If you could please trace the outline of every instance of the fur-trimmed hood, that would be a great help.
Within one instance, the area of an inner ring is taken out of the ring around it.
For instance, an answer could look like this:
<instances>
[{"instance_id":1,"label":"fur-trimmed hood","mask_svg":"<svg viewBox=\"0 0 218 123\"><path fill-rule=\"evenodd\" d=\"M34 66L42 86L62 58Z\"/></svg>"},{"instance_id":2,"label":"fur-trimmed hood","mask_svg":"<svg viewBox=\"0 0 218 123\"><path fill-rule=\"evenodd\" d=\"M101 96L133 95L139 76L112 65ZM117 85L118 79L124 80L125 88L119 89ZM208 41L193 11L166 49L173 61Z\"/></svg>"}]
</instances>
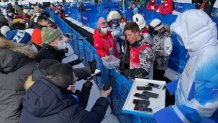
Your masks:
<instances>
[{"instance_id":1,"label":"fur-trimmed hood","mask_svg":"<svg viewBox=\"0 0 218 123\"><path fill-rule=\"evenodd\" d=\"M110 12L107 17L107 21L109 22L114 19L118 19L117 20L121 19L121 16L119 12L117 11L110 11Z\"/></svg>"},{"instance_id":2,"label":"fur-trimmed hood","mask_svg":"<svg viewBox=\"0 0 218 123\"><path fill-rule=\"evenodd\" d=\"M29 45L25 45L20 43L17 43L12 41L6 40L2 38L0 38L0 49L4 48L5 49L6 49L19 53L23 54L28 57L30 58L34 58L36 54L34 52L30 46Z\"/></svg>"},{"instance_id":3,"label":"fur-trimmed hood","mask_svg":"<svg viewBox=\"0 0 218 123\"><path fill-rule=\"evenodd\" d=\"M30 46L13 42L14 41L9 41L1 38L0 41L0 72L3 73L8 73L17 71L18 69L22 69L22 67L23 67L32 61L31 59L35 58L33 57L35 56L33 51Z\"/></svg>"}]
</instances>

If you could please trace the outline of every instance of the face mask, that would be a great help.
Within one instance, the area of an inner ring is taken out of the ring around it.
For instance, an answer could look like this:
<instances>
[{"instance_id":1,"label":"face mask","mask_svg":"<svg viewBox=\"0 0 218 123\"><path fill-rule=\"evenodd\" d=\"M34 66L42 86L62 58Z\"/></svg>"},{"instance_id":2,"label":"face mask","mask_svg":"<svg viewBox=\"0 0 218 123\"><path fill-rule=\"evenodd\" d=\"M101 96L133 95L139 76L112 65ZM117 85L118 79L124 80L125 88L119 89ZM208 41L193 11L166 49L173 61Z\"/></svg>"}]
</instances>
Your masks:
<instances>
[{"instance_id":1,"label":"face mask","mask_svg":"<svg viewBox=\"0 0 218 123\"><path fill-rule=\"evenodd\" d=\"M30 16L31 15L33 14L33 10L32 8L29 12Z\"/></svg>"},{"instance_id":2,"label":"face mask","mask_svg":"<svg viewBox=\"0 0 218 123\"><path fill-rule=\"evenodd\" d=\"M112 24L112 27L117 27L117 24Z\"/></svg>"},{"instance_id":3,"label":"face mask","mask_svg":"<svg viewBox=\"0 0 218 123\"><path fill-rule=\"evenodd\" d=\"M8 16L11 17L14 15L12 13L8 13Z\"/></svg>"},{"instance_id":4,"label":"face mask","mask_svg":"<svg viewBox=\"0 0 218 123\"><path fill-rule=\"evenodd\" d=\"M165 2L164 6L168 6L167 2L166 4Z\"/></svg>"},{"instance_id":5,"label":"face mask","mask_svg":"<svg viewBox=\"0 0 218 123\"><path fill-rule=\"evenodd\" d=\"M60 50L67 48L66 47L66 43L62 40L58 42L58 44L57 49Z\"/></svg>"},{"instance_id":6,"label":"face mask","mask_svg":"<svg viewBox=\"0 0 218 123\"><path fill-rule=\"evenodd\" d=\"M108 30L107 27L105 28L101 28L101 32L105 34L106 34Z\"/></svg>"},{"instance_id":7,"label":"face mask","mask_svg":"<svg viewBox=\"0 0 218 123\"><path fill-rule=\"evenodd\" d=\"M112 20L112 26L115 27L118 25L118 21L116 20Z\"/></svg>"},{"instance_id":8,"label":"face mask","mask_svg":"<svg viewBox=\"0 0 218 123\"><path fill-rule=\"evenodd\" d=\"M25 27L28 28L29 27L28 23L25 23Z\"/></svg>"},{"instance_id":9,"label":"face mask","mask_svg":"<svg viewBox=\"0 0 218 123\"><path fill-rule=\"evenodd\" d=\"M41 15L41 13L36 13L36 15L37 17Z\"/></svg>"}]
</instances>

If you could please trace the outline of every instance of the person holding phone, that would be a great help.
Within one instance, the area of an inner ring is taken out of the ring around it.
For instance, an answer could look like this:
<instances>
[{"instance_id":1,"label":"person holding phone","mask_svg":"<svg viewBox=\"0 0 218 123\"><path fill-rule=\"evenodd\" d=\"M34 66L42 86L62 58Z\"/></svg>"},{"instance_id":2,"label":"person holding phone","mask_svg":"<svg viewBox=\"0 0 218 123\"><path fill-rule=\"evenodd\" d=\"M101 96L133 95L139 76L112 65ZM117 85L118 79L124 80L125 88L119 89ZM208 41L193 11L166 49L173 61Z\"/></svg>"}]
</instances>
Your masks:
<instances>
[{"instance_id":1,"label":"person holding phone","mask_svg":"<svg viewBox=\"0 0 218 123\"><path fill-rule=\"evenodd\" d=\"M101 90L101 97L99 97L92 108L89 112L84 109L87 104L87 97L81 98L80 96L80 101L85 101L85 103L79 105L76 99L72 97L72 93L75 89L75 84L77 80L74 71L71 66L72 65L61 63L54 63L48 67L45 71L46 75L37 80L27 91L23 101L23 108L20 119L19 118L19 123L59 123L89 123L90 121L93 123L100 123L103 119L110 101L107 98L112 90L111 86L108 90ZM85 91L91 89L92 83L87 81L83 86L87 89L81 91ZM89 92L80 92L81 96L88 96ZM57 70L58 67L58 72Z\"/></svg>"}]
</instances>

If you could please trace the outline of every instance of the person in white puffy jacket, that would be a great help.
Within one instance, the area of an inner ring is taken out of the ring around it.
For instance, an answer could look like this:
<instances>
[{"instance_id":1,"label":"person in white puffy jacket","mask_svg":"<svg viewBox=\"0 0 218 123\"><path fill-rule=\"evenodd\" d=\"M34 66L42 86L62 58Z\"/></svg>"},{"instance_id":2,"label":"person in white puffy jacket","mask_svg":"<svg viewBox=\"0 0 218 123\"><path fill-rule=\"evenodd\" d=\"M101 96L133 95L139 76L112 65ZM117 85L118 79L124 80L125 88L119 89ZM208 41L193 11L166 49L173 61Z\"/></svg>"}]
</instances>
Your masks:
<instances>
[{"instance_id":1,"label":"person in white puffy jacket","mask_svg":"<svg viewBox=\"0 0 218 123\"><path fill-rule=\"evenodd\" d=\"M117 50L118 48L118 52L121 56L122 52L122 46L124 38L123 33L123 31L118 21L121 19L121 16L119 12L115 10L114 11L110 11L110 12L107 17L107 20L109 28L108 28L114 38L116 42Z\"/></svg>"},{"instance_id":2,"label":"person in white puffy jacket","mask_svg":"<svg viewBox=\"0 0 218 123\"><path fill-rule=\"evenodd\" d=\"M175 105L167 107L159 111L154 114L157 123L163 123L161 122L170 123L193 123L197 122L212 123L218 123L218 59L218 50L217 29L216 25L206 13L202 11L198 10L189 10L178 16L177 20L170 27L171 31L176 33L178 41L187 49L190 56L183 72L177 81L175 81L167 85L170 93L172 94L175 92L176 96L176 100Z\"/></svg>"}]
</instances>

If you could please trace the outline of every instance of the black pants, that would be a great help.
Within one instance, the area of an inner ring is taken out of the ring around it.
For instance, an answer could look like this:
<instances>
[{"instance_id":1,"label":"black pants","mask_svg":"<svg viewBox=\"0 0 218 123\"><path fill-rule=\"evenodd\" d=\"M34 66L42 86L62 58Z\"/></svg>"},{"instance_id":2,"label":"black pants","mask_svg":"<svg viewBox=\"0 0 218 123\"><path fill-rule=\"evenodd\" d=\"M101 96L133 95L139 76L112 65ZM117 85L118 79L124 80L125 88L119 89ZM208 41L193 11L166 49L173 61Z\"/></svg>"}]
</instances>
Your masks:
<instances>
[{"instance_id":1,"label":"black pants","mask_svg":"<svg viewBox=\"0 0 218 123\"><path fill-rule=\"evenodd\" d=\"M210 17L213 9L214 3L215 5L216 0L208 0L206 3L204 10Z\"/></svg>"},{"instance_id":2,"label":"black pants","mask_svg":"<svg viewBox=\"0 0 218 123\"><path fill-rule=\"evenodd\" d=\"M165 70L162 70L154 69L154 75L153 76L154 80L159 80L169 82L170 80L164 76Z\"/></svg>"},{"instance_id":3,"label":"black pants","mask_svg":"<svg viewBox=\"0 0 218 123\"><path fill-rule=\"evenodd\" d=\"M217 0L207 0L206 4L205 5L204 11L210 16L211 16L211 13L214 5L216 1ZM203 2L203 0L191 0L193 1L191 2L196 4L196 7L198 10Z\"/></svg>"},{"instance_id":4,"label":"black pants","mask_svg":"<svg viewBox=\"0 0 218 123\"><path fill-rule=\"evenodd\" d=\"M154 80L157 80L166 81L166 84L170 82L172 80L170 80L164 76L165 70L162 70L154 69L154 78L153 76ZM170 96L170 95L166 89L166 100L165 101L166 107L170 105L174 105L175 103L175 96L173 95L174 96Z\"/></svg>"}]
</instances>

